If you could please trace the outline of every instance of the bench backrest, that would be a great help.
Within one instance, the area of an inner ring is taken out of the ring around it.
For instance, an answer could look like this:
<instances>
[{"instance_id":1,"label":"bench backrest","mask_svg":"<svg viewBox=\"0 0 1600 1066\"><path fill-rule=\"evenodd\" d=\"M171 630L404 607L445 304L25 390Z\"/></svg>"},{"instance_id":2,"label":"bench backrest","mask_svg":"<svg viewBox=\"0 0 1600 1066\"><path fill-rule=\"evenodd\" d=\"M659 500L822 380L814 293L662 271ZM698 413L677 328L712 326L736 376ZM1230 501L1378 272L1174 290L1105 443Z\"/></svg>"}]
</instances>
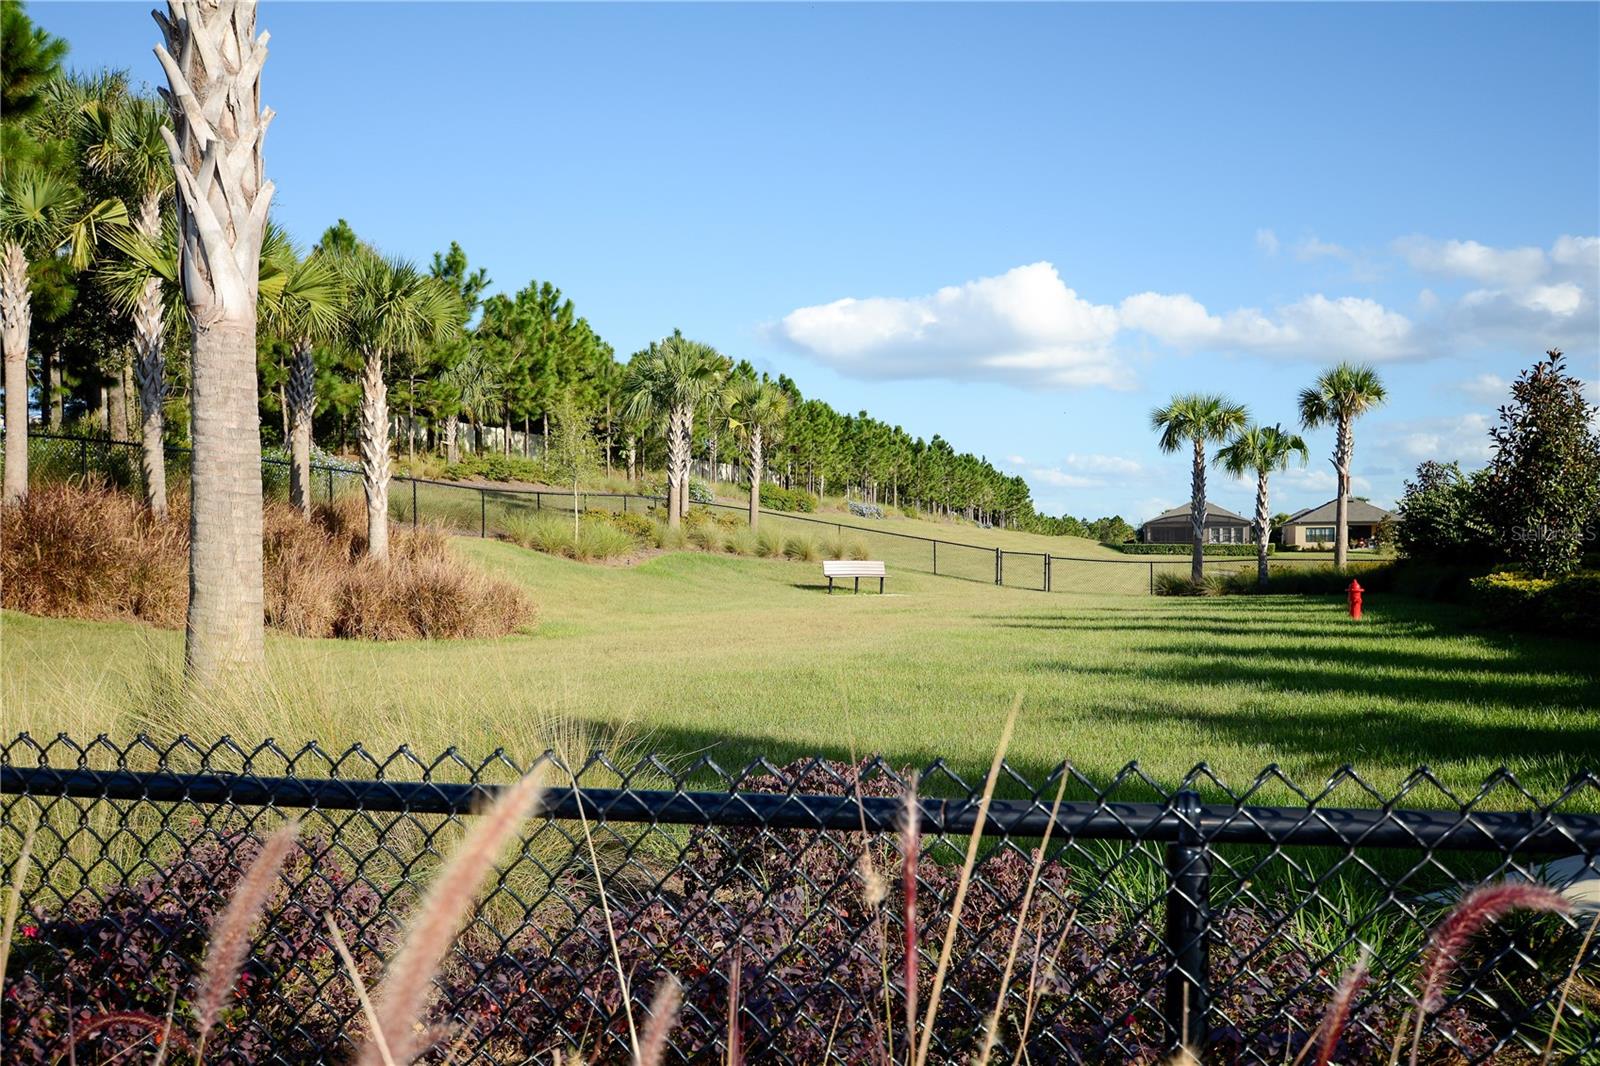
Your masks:
<instances>
[{"instance_id":1,"label":"bench backrest","mask_svg":"<svg viewBox=\"0 0 1600 1066\"><path fill-rule=\"evenodd\" d=\"M887 575L884 561L846 560L829 560L823 562L823 573L825 577L883 577Z\"/></svg>"}]
</instances>

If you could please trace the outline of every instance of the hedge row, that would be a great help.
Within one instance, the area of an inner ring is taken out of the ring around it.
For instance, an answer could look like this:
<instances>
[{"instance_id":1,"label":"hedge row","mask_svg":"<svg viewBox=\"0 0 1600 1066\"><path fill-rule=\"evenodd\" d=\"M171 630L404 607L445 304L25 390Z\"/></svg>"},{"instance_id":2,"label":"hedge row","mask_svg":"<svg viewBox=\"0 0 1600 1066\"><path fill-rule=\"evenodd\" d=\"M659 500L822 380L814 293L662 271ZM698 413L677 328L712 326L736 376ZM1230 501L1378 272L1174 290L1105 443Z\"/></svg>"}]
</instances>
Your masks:
<instances>
[{"instance_id":1,"label":"hedge row","mask_svg":"<svg viewBox=\"0 0 1600 1066\"><path fill-rule=\"evenodd\" d=\"M810 513L816 511L817 501L816 496L802 489L786 489L773 483L763 483L760 490L760 503L762 507L773 510L793 512Z\"/></svg>"},{"instance_id":2,"label":"hedge row","mask_svg":"<svg viewBox=\"0 0 1600 1066\"><path fill-rule=\"evenodd\" d=\"M1481 608L1488 622L1501 626L1574 635L1600 633L1600 571L1584 571L1556 579L1543 579L1512 571L1500 571L1473 579L1470 583L1473 602Z\"/></svg>"},{"instance_id":3,"label":"hedge row","mask_svg":"<svg viewBox=\"0 0 1600 1066\"><path fill-rule=\"evenodd\" d=\"M1106 545L1126 554L1137 555L1167 555L1190 556L1193 547L1189 544L1149 543L1125 543ZM1258 547L1254 544L1208 544L1203 545L1203 554L1207 556L1224 557L1256 557ZM1269 555L1276 551L1276 545L1268 544Z\"/></svg>"}]
</instances>

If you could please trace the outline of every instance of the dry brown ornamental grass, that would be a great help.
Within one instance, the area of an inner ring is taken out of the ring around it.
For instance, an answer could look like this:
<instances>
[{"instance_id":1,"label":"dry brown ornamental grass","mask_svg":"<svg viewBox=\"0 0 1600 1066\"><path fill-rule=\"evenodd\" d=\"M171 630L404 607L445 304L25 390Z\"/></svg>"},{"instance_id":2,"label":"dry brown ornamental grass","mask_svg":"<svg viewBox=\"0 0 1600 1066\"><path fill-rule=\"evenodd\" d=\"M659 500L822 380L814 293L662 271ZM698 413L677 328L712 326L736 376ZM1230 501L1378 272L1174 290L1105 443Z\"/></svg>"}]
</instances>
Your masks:
<instances>
[{"instance_id":1,"label":"dry brown ornamental grass","mask_svg":"<svg viewBox=\"0 0 1600 1066\"><path fill-rule=\"evenodd\" d=\"M264 515L265 621L270 627L298 636L382 639L496 637L533 624L535 608L517 587L485 575L453 554L445 534L431 528L394 528L387 565L365 558L365 514L361 500L348 496L315 509L310 521L284 502L268 501ZM181 628L188 603L188 497L175 493L167 519L155 520L133 496L104 485L44 484L0 513L0 606L36 615L102 620L138 620L166 628Z\"/></svg>"}]
</instances>

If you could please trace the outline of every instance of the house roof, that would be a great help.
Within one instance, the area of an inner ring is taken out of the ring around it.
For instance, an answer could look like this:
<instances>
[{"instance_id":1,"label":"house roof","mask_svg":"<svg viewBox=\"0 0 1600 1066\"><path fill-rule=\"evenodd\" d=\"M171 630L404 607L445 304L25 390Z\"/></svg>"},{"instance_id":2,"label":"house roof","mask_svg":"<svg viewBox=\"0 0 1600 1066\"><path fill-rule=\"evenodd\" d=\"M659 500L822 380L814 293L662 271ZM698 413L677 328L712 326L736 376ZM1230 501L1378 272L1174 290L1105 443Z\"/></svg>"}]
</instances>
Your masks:
<instances>
[{"instance_id":1,"label":"house roof","mask_svg":"<svg viewBox=\"0 0 1600 1066\"><path fill-rule=\"evenodd\" d=\"M1348 503L1348 522L1362 524L1375 524L1386 519L1393 520L1395 516L1390 512L1363 500L1351 498ZM1336 515L1336 500L1330 500L1320 505L1303 509L1290 516L1285 525L1291 525L1334 522Z\"/></svg>"},{"instance_id":2,"label":"house roof","mask_svg":"<svg viewBox=\"0 0 1600 1066\"><path fill-rule=\"evenodd\" d=\"M1250 520L1229 510L1208 502L1206 509L1207 522L1216 519L1234 521L1249 526ZM1164 512L1148 520L1145 524L1168 520L1181 519L1188 522L1191 515L1191 504L1185 504Z\"/></svg>"}]
</instances>

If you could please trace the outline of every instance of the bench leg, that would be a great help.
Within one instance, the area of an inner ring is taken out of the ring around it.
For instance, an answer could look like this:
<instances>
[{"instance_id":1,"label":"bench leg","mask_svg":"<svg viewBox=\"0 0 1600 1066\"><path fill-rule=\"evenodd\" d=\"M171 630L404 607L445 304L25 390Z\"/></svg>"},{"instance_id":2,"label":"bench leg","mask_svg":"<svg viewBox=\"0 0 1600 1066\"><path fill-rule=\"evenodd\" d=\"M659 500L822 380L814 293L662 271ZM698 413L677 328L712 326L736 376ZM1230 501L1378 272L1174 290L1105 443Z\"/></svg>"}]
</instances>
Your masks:
<instances>
[{"instance_id":1,"label":"bench leg","mask_svg":"<svg viewBox=\"0 0 1600 1066\"><path fill-rule=\"evenodd\" d=\"M859 577L855 578L854 592L857 594L859 593Z\"/></svg>"},{"instance_id":2,"label":"bench leg","mask_svg":"<svg viewBox=\"0 0 1600 1066\"><path fill-rule=\"evenodd\" d=\"M834 579L830 576L828 579L828 593L831 595L833 591Z\"/></svg>"},{"instance_id":3,"label":"bench leg","mask_svg":"<svg viewBox=\"0 0 1600 1066\"><path fill-rule=\"evenodd\" d=\"M884 591L884 583L885 579L880 576L880 595L882 595Z\"/></svg>"}]
</instances>

